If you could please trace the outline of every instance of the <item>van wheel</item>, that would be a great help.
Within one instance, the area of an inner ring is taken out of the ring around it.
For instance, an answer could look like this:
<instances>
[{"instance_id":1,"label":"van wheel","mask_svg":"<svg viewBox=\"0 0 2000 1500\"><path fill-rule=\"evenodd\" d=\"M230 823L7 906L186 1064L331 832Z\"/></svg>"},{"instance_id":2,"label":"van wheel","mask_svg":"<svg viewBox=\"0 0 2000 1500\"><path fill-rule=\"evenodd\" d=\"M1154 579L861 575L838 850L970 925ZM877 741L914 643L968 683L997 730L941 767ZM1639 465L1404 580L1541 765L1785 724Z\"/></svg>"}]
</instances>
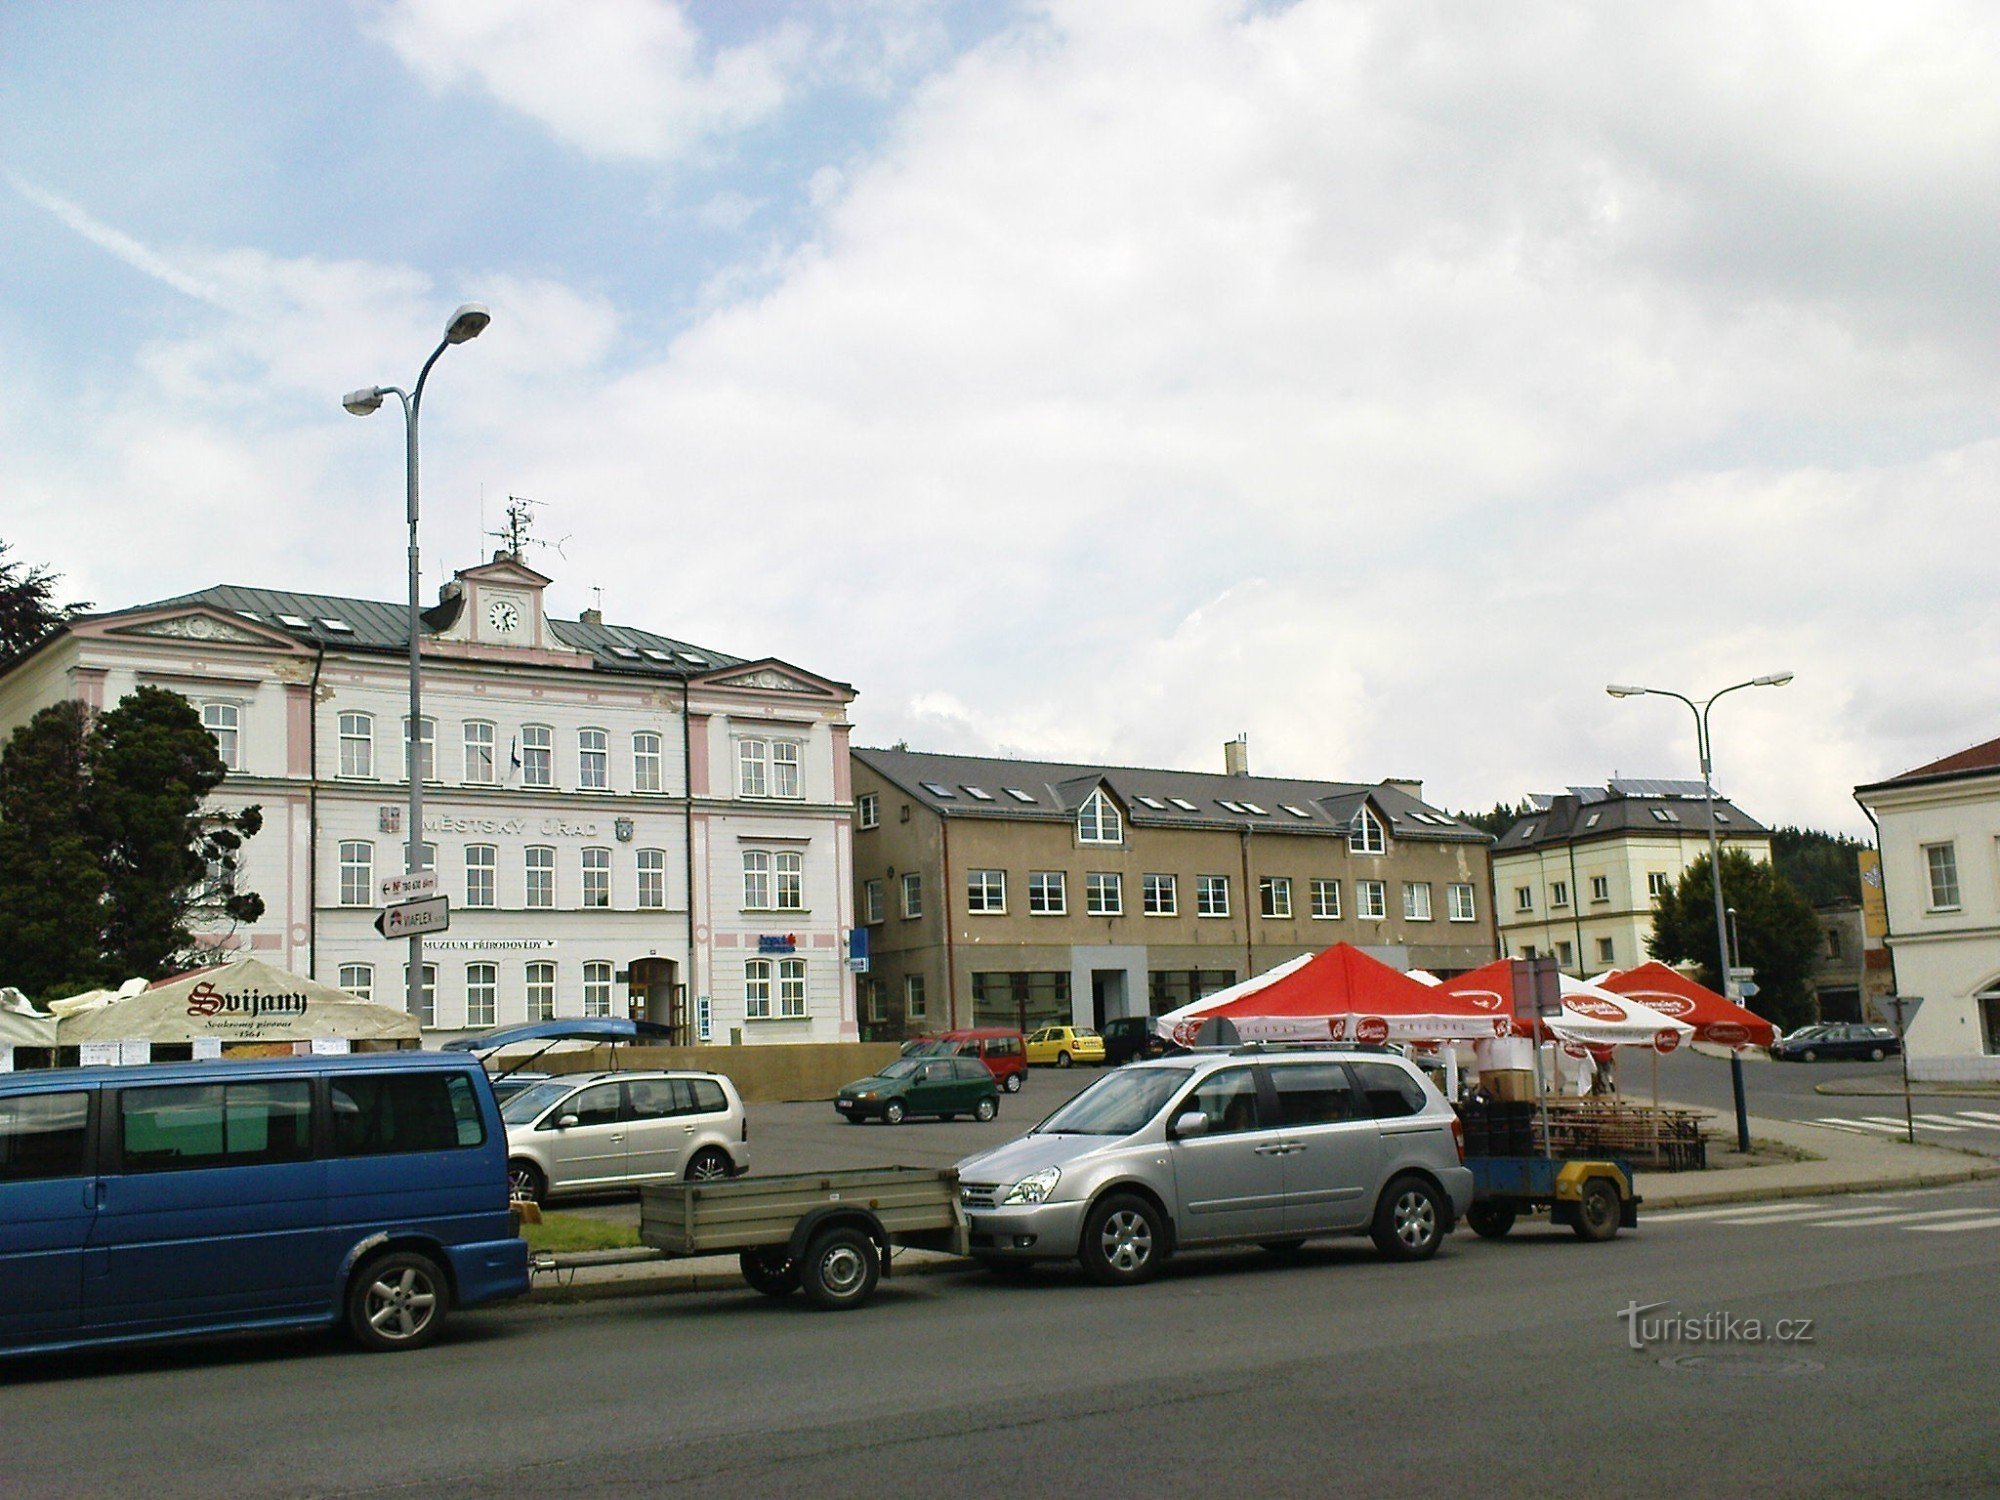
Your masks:
<instances>
[{"instance_id":1,"label":"van wheel","mask_svg":"<svg viewBox=\"0 0 2000 1500\"><path fill-rule=\"evenodd\" d=\"M1135 1285L1152 1279L1166 1254L1165 1226L1156 1207L1137 1195L1116 1193L1101 1199L1086 1220L1079 1260L1092 1279L1104 1285Z\"/></svg>"},{"instance_id":2,"label":"van wheel","mask_svg":"<svg viewBox=\"0 0 2000 1500\"><path fill-rule=\"evenodd\" d=\"M905 1107L900 1101L892 1100L885 1105L883 1112L883 1118L886 1124L893 1126L901 1123L905 1117Z\"/></svg>"},{"instance_id":3,"label":"van wheel","mask_svg":"<svg viewBox=\"0 0 2000 1500\"><path fill-rule=\"evenodd\" d=\"M529 1161L516 1160L509 1163L508 1172L510 1195L513 1199L524 1200L540 1205L545 1203L548 1190L546 1175Z\"/></svg>"},{"instance_id":4,"label":"van wheel","mask_svg":"<svg viewBox=\"0 0 2000 1500\"><path fill-rule=\"evenodd\" d=\"M981 1122L991 1121L997 1115L997 1101L992 1097L986 1097L979 1100L973 1112L975 1119Z\"/></svg>"},{"instance_id":5,"label":"van wheel","mask_svg":"<svg viewBox=\"0 0 2000 1500\"><path fill-rule=\"evenodd\" d=\"M1003 1085L1007 1093L1018 1093L1022 1086L1022 1075L1018 1073L1012 1073L1006 1078Z\"/></svg>"},{"instance_id":6,"label":"van wheel","mask_svg":"<svg viewBox=\"0 0 2000 1500\"><path fill-rule=\"evenodd\" d=\"M1390 1259L1412 1261L1433 1257L1442 1242L1444 1231L1444 1212L1437 1190L1418 1176L1403 1176L1392 1181L1380 1199L1371 1232L1378 1251Z\"/></svg>"},{"instance_id":7,"label":"van wheel","mask_svg":"<svg viewBox=\"0 0 2000 1500\"><path fill-rule=\"evenodd\" d=\"M449 1310L450 1296L445 1276L436 1263L427 1256L413 1251L391 1251L366 1262L350 1280L346 1309L349 1332L363 1348L375 1353L419 1349L434 1340Z\"/></svg>"},{"instance_id":8,"label":"van wheel","mask_svg":"<svg viewBox=\"0 0 2000 1500\"><path fill-rule=\"evenodd\" d=\"M1062 1051L1057 1054L1056 1065L1060 1068L1067 1069L1073 1065L1073 1059L1067 1051Z\"/></svg>"},{"instance_id":9,"label":"van wheel","mask_svg":"<svg viewBox=\"0 0 2000 1500\"><path fill-rule=\"evenodd\" d=\"M808 1297L821 1309L840 1310L865 1303L877 1286L880 1272L880 1257L874 1242L866 1230L840 1224L815 1236L807 1251L802 1268L803 1285Z\"/></svg>"},{"instance_id":10,"label":"van wheel","mask_svg":"<svg viewBox=\"0 0 2000 1500\"><path fill-rule=\"evenodd\" d=\"M683 1170L683 1181L707 1182L727 1179L731 1174L733 1165L725 1153L713 1148L708 1148L698 1153Z\"/></svg>"}]
</instances>

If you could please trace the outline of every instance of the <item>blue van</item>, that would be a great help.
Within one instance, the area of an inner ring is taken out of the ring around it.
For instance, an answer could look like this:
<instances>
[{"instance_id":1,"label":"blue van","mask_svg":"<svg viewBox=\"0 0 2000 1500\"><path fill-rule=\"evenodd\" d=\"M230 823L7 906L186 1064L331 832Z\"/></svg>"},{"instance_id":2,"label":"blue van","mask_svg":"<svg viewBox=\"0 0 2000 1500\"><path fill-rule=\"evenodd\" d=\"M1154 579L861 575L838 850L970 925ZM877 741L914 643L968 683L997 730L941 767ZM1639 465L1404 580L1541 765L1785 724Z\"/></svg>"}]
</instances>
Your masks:
<instances>
[{"instance_id":1,"label":"blue van","mask_svg":"<svg viewBox=\"0 0 2000 1500\"><path fill-rule=\"evenodd\" d=\"M470 1057L408 1052L0 1074L0 1355L232 1331L344 1324L366 1349L419 1348L435 1338L449 1310L518 1295L528 1287L527 1248L510 1218L506 1136L482 1065Z\"/></svg>"}]
</instances>

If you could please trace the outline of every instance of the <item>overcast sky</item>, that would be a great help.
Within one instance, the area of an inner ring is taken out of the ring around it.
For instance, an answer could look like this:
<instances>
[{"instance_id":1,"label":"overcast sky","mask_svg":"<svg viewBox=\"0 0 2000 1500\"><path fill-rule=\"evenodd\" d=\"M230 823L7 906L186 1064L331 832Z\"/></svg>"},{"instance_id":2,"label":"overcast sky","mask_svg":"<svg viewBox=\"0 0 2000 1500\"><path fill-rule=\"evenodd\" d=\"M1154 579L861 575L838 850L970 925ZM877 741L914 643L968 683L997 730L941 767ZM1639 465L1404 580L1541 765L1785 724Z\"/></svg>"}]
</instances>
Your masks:
<instances>
[{"instance_id":1,"label":"overcast sky","mask_svg":"<svg viewBox=\"0 0 2000 1500\"><path fill-rule=\"evenodd\" d=\"M1764 820L1866 831L1850 789L1998 734L2000 411L2000 14L1991 5L1539 5L1103 0L1055 4L604 0L374 0L353 4L12 1L0 14L0 536L105 608L229 582L397 600L404 591L400 419L345 415L340 393L375 382L409 385L457 302L490 303L492 328L438 365L423 408L425 591L478 558L509 494L538 501L554 610L585 608L743 657L776 656L856 686L857 743L1220 771L1223 741L1247 731L1253 771L1344 780L1421 777L1431 801L1464 808L1612 776L1694 776L1692 716L1668 699L1611 700L1609 680L1704 692L1784 668L1793 685L1738 693L1715 710L1718 785Z\"/></svg>"}]
</instances>

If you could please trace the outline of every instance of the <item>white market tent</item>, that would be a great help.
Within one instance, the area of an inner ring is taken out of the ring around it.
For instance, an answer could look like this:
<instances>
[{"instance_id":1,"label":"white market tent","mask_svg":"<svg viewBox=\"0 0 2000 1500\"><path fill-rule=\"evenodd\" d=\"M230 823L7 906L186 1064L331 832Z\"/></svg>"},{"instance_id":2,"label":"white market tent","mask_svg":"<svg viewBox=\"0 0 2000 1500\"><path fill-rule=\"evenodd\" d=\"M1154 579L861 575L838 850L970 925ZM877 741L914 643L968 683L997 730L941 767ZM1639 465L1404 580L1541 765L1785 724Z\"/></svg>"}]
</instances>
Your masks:
<instances>
[{"instance_id":1,"label":"white market tent","mask_svg":"<svg viewBox=\"0 0 2000 1500\"><path fill-rule=\"evenodd\" d=\"M140 992L81 1008L58 1001L68 1012L56 1024L56 1041L65 1047L94 1042L141 1041L156 1044L186 1044L202 1039L241 1043L310 1041L317 1038L361 1040L416 1040L420 1034L417 1020L402 1010L365 1001L335 987L251 958L182 975Z\"/></svg>"},{"instance_id":2,"label":"white market tent","mask_svg":"<svg viewBox=\"0 0 2000 1500\"><path fill-rule=\"evenodd\" d=\"M38 1010L16 989L8 988L0 991L0 1048L31 1047L46 1048L55 1046L55 1018Z\"/></svg>"}]
</instances>

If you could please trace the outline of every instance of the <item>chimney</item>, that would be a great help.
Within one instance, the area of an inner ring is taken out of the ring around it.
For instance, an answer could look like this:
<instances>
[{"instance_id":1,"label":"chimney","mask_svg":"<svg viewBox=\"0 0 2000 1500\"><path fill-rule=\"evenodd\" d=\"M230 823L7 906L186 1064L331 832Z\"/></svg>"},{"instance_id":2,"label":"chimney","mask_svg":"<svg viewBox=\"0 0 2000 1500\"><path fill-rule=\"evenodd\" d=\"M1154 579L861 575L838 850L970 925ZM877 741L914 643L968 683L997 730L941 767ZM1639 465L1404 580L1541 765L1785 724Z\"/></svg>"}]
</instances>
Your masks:
<instances>
[{"instance_id":1,"label":"chimney","mask_svg":"<svg viewBox=\"0 0 2000 1500\"><path fill-rule=\"evenodd\" d=\"M1405 794L1414 800L1421 802L1423 783L1421 779L1396 778L1386 778L1384 784Z\"/></svg>"},{"instance_id":2,"label":"chimney","mask_svg":"<svg viewBox=\"0 0 2000 1500\"><path fill-rule=\"evenodd\" d=\"M602 609L594 608L584 608L579 615L580 622L585 624L601 626L603 622Z\"/></svg>"},{"instance_id":3,"label":"chimney","mask_svg":"<svg viewBox=\"0 0 2000 1500\"><path fill-rule=\"evenodd\" d=\"M1247 731L1231 741L1225 743L1225 773L1231 776L1249 777Z\"/></svg>"}]
</instances>

